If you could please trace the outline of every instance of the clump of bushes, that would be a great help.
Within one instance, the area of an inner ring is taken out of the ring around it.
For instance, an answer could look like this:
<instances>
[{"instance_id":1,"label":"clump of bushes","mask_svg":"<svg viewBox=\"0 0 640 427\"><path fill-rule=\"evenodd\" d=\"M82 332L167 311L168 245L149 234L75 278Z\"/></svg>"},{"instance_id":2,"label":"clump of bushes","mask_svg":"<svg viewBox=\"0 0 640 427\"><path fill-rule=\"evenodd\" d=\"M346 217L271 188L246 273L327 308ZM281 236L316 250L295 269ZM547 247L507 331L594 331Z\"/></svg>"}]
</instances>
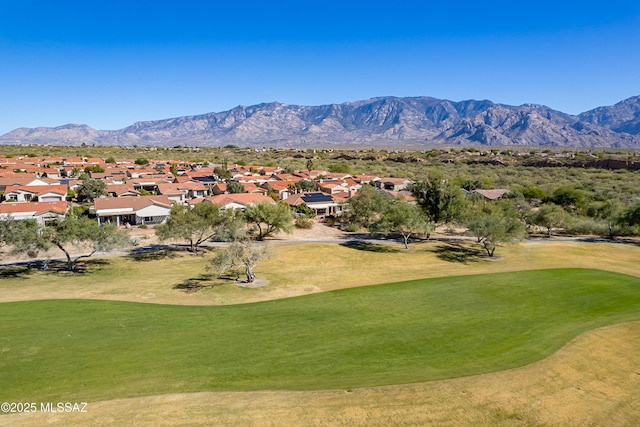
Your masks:
<instances>
[{"instance_id":1,"label":"clump of bushes","mask_svg":"<svg viewBox=\"0 0 640 427\"><path fill-rule=\"evenodd\" d=\"M294 224L296 228L303 229L310 229L313 227L313 223L309 218L305 217L300 217L296 219Z\"/></svg>"},{"instance_id":2,"label":"clump of bushes","mask_svg":"<svg viewBox=\"0 0 640 427\"><path fill-rule=\"evenodd\" d=\"M358 224L354 223L349 223L351 224L347 224L344 228L344 231L351 232L358 232L360 231L360 227Z\"/></svg>"}]
</instances>

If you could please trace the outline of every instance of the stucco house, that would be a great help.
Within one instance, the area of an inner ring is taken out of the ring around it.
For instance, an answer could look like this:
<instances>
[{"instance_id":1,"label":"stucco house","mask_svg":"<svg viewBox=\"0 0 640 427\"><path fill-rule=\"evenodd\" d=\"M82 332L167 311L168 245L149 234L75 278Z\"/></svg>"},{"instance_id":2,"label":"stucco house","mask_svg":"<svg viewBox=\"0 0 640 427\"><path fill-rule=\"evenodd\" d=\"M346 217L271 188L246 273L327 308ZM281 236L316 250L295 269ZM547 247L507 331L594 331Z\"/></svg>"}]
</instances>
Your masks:
<instances>
[{"instance_id":1,"label":"stucco house","mask_svg":"<svg viewBox=\"0 0 640 427\"><path fill-rule=\"evenodd\" d=\"M386 177L388 178L383 178L379 181L376 182L382 189L399 192L398 191L408 190L413 183L414 182L406 178Z\"/></svg>"},{"instance_id":2,"label":"stucco house","mask_svg":"<svg viewBox=\"0 0 640 427\"><path fill-rule=\"evenodd\" d=\"M94 200L94 204L93 209L98 218L98 222L101 226L106 223L116 223L118 226L128 224L134 225L151 224L158 224L164 222L169 217L171 208L173 202L166 196L141 196L135 197L99 198Z\"/></svg>"},{"instance_id":3,"label":"stucco house","mask_svg":"<svg viewBox=\"0 0 640 427\"><path fill-rule=\"evenodd\" d=\"M32 202L10 203L4 203L0 204L0 220L4 220L10 217L16 220L35 220L40 226L44 226L47 222L64 219L69 206L68 202L64 201L56 201L54 202Z\"/></svg>"},{"instance_id":4,"label":"stucco house","mask_svg":"<svg viewBox=\"0 0 640 427\"><path fill-rule=\"evenodd\" d=\"M339 215L342 211L341 203L332 195L321 192L312 192L308 193L300 193L292 195L285 200L290 206L295 207L305 204L316 212L317 216L322 217L328 215Z\"/></svg>"},{"instance_id":5,"label":"stucco house","mask_svg":"<svg viewBox=\"0 0 640 427\"><path fill-rule=\"evenodd\" d=\"M41 185L25 186L19 185L17 186L10 186L6 188L4 195L5 200L12 202L48 202L65 201L66 199L68 189L67 185Z\"/></svg>"}]
</instances>

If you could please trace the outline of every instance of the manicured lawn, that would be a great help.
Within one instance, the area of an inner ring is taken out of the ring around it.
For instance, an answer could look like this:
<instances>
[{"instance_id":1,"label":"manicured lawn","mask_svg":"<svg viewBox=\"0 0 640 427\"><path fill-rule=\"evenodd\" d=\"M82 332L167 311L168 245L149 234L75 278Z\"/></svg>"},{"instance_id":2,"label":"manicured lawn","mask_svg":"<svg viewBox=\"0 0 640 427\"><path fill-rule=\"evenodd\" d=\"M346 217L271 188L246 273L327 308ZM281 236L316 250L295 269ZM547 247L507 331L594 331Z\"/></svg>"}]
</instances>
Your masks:
<instances>
[{"instance_id":1,"label":"manicured lawn","mask_svg":"<svg viewBox=\"0 0 640 427\"><path fill-rule=\"evenodd\" d=\"M443 379L518 367L549 355L581 332L603 325L640 319L640 278L596 270L558 269L420 280L349 289L280 300L232 306L189 307L88 300L48 300L0 304L0 401L91 401L140 395L210 390L311 389L350 388Z\"/></svg>"}]
</instances>

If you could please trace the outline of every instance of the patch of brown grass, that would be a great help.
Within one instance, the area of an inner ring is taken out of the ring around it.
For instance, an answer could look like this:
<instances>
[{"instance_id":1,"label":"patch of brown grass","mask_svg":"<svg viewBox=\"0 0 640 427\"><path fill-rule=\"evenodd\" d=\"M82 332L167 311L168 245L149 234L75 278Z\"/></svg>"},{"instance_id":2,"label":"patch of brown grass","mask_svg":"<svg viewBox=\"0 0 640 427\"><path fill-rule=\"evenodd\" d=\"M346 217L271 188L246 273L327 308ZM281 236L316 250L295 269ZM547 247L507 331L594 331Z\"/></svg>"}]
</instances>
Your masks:
<instances>
[{"instance_id":1,"label":"patch of brown grass","mask_svg":"<svg viewBox=\"0 0 640 427\"><path fill-rule=\"evenodd\" d=\"M596 268L639 276L640 245L604 243L529 241L499 249L494 260L478 254L471 242L444 243L432 241L413 245L410 251L402 250L400 244L391 244L392 252L374 247L349 246L332 243L302 243L273 245L274 257L264 261L254 270L259 277L267 280L267 285L259 288L245 289L234 285L232 281L221 281L208 274L205 269L211 255L194 256L183 252L171 252L148 254L135 261L129 256L108 257L90 261L86 274L62 274L34 271L23 273L5 270L9 275L0 279L0 302L40 299L65 299L69 298L98 299L185 305L219 305L263 301L337 289L423 278L548 268L573 267ZM197 291L191 291L195 282Z\"/></svg>"},{"instance_id":2,"label":"patch of brown grass","mask_svg":"<svg viewBox=\"0 0 640 427\"><path fill-rule=\"evenodd\" d=\"M594 425L623 426L640 425L640 321L591 331L577 338L551 357L528 366L507 371L444 381L348 390L333 390L306 392L267 391L259 392L221 392L167 395L89 403L86 414L23 414L0 416L0 424L17 425L179 425L317 426L352 425L383 426L393 425L484 426L531 426L548 425L579 426Z\"/></svg>"}]
</instances>

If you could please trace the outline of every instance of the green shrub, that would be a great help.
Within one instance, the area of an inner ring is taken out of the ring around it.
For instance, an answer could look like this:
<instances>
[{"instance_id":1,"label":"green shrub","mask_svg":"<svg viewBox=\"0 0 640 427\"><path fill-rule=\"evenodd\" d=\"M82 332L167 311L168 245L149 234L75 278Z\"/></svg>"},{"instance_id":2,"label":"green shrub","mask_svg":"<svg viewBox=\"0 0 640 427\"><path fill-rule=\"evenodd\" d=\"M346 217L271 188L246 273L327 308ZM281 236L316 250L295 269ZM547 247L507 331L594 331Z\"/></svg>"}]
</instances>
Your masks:
<instances>
[{"instance_id":1,"label":"green shrub","mask_svg":"<svg viewBox=\"0 0 640 427\"><path fill-rule=\"evenodd\" d=\"M324 218L324 223L329 226L333 226L336 224L336 220L335 217L331 216L327 216L329 217Z\"/></svg>"},{"instance_id":2,"label":"green shrub","mask_svg":"<svg viewBox=\"0 0 640 427\"><path fill-rule=\"evenodd\" d=\"M305 217L300 217L295 220L295 227L301 229L311 229L313 226L313 222L307 218Z\"/></svg>"},{"instance_id":3,"label":"green shrub","mask_svg":"<svg viewBox=\"0 0 640 427\"><path fill-rule=\"evenodd\" d=\"M570 234L585 235L592 235L607 236L609 233L608 226L605 222L596 220L597 219L580 217L581 218L576 218L571 221L564 226L565 231Z\"/></svg>"},{"instance_id":4,"label":"green shrub","mask_svg":"<svg viewBox=\"0 0 640 427\"><path fill-rule=\"evenodd\" d=\"M350 223L344 227L344 230L348 232L358 232L360 231L360 227L358 224L354 223Z\"/></svg>"}]
</instances>

